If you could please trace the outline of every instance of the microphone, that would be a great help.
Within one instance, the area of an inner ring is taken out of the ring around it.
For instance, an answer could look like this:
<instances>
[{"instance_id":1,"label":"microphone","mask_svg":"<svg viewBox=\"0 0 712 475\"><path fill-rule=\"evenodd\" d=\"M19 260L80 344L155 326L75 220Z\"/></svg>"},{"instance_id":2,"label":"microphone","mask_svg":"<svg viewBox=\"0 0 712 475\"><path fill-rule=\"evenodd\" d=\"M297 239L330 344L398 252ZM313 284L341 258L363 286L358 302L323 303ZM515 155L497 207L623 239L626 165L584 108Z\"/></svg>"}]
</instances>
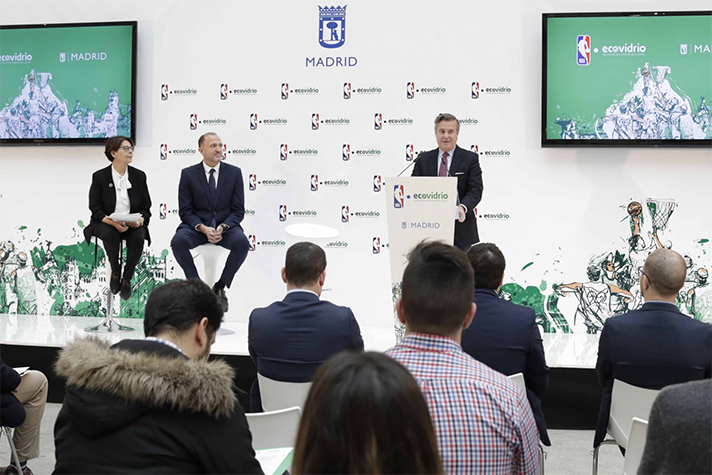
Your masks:
<instances>
[{"instance_id":1,"label":"microphone","mask_svg":"<svg viewBox=\"0 0 712 475\"><path fill-rule=\"evenodd\" d=\"M416 159L411 162L408 166L399 173L396 177L397 178L399 177L410 168L420 159L420 154Z\"/></svg>"}]
</instances>

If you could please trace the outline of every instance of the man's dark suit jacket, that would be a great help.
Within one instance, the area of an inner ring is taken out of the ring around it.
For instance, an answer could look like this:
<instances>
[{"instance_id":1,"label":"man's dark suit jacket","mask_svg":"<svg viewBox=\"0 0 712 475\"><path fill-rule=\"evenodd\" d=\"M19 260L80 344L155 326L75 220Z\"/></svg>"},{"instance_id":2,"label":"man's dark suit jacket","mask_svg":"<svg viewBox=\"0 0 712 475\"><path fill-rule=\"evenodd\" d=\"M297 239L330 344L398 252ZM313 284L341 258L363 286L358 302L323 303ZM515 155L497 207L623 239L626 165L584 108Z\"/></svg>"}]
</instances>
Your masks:
<instances>
[{"instance_id":1,"label":"man's dark suit jacket","mask_svg":"<svg viewBox=\"0 0 712 475\"><path fill-rule=\"evenodd\" d=\"M210 226L215 219L215 226L222 224L232 227L239 226L244 217L244 185L240 168L223 162L220 163L217 184L216 198L212 200L202 162L182 170L179 186L179 215L182 221L178 228L187 227L193 229L200 224Z\"/></svg>"},{"instance_id":2,"label":"man's dark suit jacket","mask_svg":"<svg viewBox=\"0 0 712 475\"><path fill-rule=\"evenodd\" d=\"M92 214L90 222L83 230L87 244L91 241L94 229L100 224L104 217L108 216L114 212L116 207L116 190L114 186L111 165L97 171L93 174L89 194L89 207ZM130 213L140 213L144 219L144 227L146 231L146 238L150 246L151 241L148 227L151 215L150 209L151 201L146 181L146 174L142 171L131 166L127 167L128 178L132 186L128 191L130 203Z\"/></svg>"},{"instance_id":3,"label":"man's dark suit jacket","mask_svg":"<svg viewBox=\"0 0 712 475\"><path fill-rule=\"evenodd\" d=\"M5 364L0 357L0 425L11 427L18 427L24 423L26 417L26 413L22 404L12 392L21 384L21 376L11 367Z\"/></svg>"},{"instance_id":4,"label":"man's dark suit jacket","mask_svg":"<svg viewBox=\"0 0 712 475\"><path fill-rule=\"evenodd\" d=\"M484 289L477 289L473 300L477 306L476 314L470 327L463 332L462 341L463 350L474 358L495 370L508 376L523 372L527 389L527 394L539 432L541 441L547 446L551 445L542 411L540 398L547 389L549 368L546 364L541 335L535 322L536 316L533 309L511 303L500 298L494 290Z\"/></svg>"},{"instance_id":5,"label":"man's dark suit jacket","mask_svg":"<svg viewBox=\"0 0 712 475\"><path fill-rule=\"evenodd\" d=\"M466 251L473 244L479 242L479 238L476 219L474 211L481 200L483 191L482 173L479 162L478 155L456 146L452 158L449 176L457 177L457 186L459 198L459 202L467 208L466 219L463 223L456 221L454 243L456 247ZM439 169L438 156L439 148L419 154L413 169L412 176L438 176Z\"/></svg>"},{"instance_id":6,"label":"man's dark suit jacket","mask_svg":"<svg viewBox=\"0 0 712 475\"><path fill-rule=\"evenodd\" d=\"M319 365L335 354L345 350L363 350L364 346L359 326L350 308L335 305L321 299L311 292L299 291L286 294L284 299L265 308L254 309L249 317L248 338L249 351L259 373L273 380L289 382L309 382ZM258 384L255 380L251 392L251 407L253 411L259 411L261 406Z\"/></svg>"},{"instance_id":7,"label":"man's dark suit jacket","mask_svg":"<svg viewBox=\"0 0 712 475\"><path fill-rule=\"evenodd\" d=\"M638 310L607 319L600 336L596 369L599 381L603 387L603 394L593 447L598 447L605 437L609 418L613 380L618 379L636 386L651 389L660 389L669 385L712 377L712 325L697 321L681 313L674 304L663 302L647 302Z\"/></svg>"}]
</instances>

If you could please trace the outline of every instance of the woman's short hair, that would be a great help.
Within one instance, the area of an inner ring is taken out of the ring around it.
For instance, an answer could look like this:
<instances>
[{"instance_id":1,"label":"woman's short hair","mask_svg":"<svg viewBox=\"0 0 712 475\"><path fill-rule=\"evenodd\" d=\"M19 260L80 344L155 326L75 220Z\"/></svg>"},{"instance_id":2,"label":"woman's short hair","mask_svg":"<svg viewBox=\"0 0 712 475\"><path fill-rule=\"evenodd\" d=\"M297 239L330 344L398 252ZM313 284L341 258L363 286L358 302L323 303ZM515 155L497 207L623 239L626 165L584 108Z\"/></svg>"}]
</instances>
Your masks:
<instances>
[{"instance_id":1,"label":"woman's short hair","mask_svg":"<svg viewBox=\"0 0 712 475\"><path fill-rule=\"evenodd\" d=\"M335 356L322 365L315 375L306 403L298 432L292 468L293 474L377 474L443 474L431 418L419 386L409 372L399 363L384 354L375 352L345 352Z\"/></svg>"},{"instance_id":2,"label":"woman's short hair","mask_svg":"<svg viewBox=\"0 0 712 475\"><path fill-rule=\"evenodd\" d=\"M124 141L128 141L132 146L136 146L134 142L131 138L124 136L115 136L107 139L105 146L105 155L109 161L113 162L114 158L112 152L118 151L121 147Z\"/></svg>"}]
</instances>

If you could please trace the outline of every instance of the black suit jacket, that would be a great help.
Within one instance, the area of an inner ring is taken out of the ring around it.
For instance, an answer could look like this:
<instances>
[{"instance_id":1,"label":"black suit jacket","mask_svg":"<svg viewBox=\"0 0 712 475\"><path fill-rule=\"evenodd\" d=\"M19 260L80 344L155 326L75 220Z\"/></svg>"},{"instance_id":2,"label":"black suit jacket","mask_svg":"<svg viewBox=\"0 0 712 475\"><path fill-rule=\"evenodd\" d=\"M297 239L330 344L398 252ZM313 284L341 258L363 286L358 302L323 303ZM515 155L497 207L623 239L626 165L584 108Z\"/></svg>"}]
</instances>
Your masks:
<instances>
[{"instance_id":1,"label":"black suit jacket","mask_svg":"<svg viewBox=\"0 0 712 475\"><path fill-rule=\"evenodd\" d=\"M0 357L0 425L10 427L18 427L24 423L26 415L25 409L21 403L12 392L20 385L21 377L13 368L5 364Z\"/></svg>"},{"instance_id":2,"label":"black suit jacket","mask_svg":"<svg viewBox=\"0 0 712 475\"><path fill-rule=\"evenodd\" d=\"M88 243L97 225L101 223L102 219L115 211L116 203L116 190L114 186L111 165L95 172L92 176L92 181L89 192L89 208L92 213L89 225L84 228L84 235ZM151 214L151 200L147 185L146 174L140 170L128 165L127 170L132 187L128 191L131 213L141 213L144 219L144 225L148 242L150 244L150 235L148 230Z\"/></svg>"},{"instance_id":3,"label":"black suit jacket","mask_svg":"<svg viewBox=\"0 0 712 475\"><path fill-rule=\"evenodd\" d=\"M201 162L182 170L179 186L179 214L182 221L178 228L187 227L194 228L200 224L210 226L214 217L216 226L223 224L232 227L239 226L244 217L244 187L242 175L240 168L223 162L220 163L215 200L211 199L203 163Z\"/></svg>"},{"instance_id":4,"label":"black suit jacket","mask_svg":"<svg viewBox=\"0 0 712 475\"><path fill-rule=\"evenodd\" d=\"M463 223L456 221L454 242L455 246L466 251L473 244L479 242L479 238L476 219L474 211L481 200L483 191L482 173L479 162L478 155L456 146L452 158L449 175L457 178L457 186L459 198L459 202L467 208L466 219ZM438 176L439 167L438 158L438 148L420 154L416 160L411 176Z\"/></svg>"},{"instance_id":5,"label":"black suit jacket","mask_svg":"<svg viewBox=\"0 0 712 475\"><path fill-rule=\"evenodd\" d=\"M547 446L551 445L541 406L541 398L547 388L549 369L546 363L541 335L535 322L536 316L533 309L511 303L500 298L494 290L477 289L473 300L478 307L471 326L464 331L462 338L462 349L474 358L495 370L508 376L523 372L527 388L527 394L539 432L541 441Z\"/></svg>"},{"instance_id":6,"label":"black suit jacket","mask_svg":"<svg viewBox=\"0 0 712 475\"><path fill-rule=\"evenodd\" d=\"M273 380L289 382L305 382L310 381L317 368L331 356L345 350L363 350L364 346L359 326L350 308L336 305L324 300L309 292L293 292L286 295L282 301L276 302L265 308L254 309L249 317L248 342L249 352L259 373ZM251 409L258 411L261 403L257 382L251 390Z\"/></svg>"},{"instance_id":7,"label":"black suit jacket","mask_svg":"<svg viewBox=\"0 0 712 475\"><path fill-rule=\"evenodd\" d=\"M697 321L683 314L672 303L658 302L646 303L638 310L607 319L600 336L596 369L599 381L603 387L603 394L593 447L598 446L605 437L609 418L613 380L618 379L633 385L650 389L660 389L669 385L712 377L712 325Z\"/></svg>"}]
</instances>

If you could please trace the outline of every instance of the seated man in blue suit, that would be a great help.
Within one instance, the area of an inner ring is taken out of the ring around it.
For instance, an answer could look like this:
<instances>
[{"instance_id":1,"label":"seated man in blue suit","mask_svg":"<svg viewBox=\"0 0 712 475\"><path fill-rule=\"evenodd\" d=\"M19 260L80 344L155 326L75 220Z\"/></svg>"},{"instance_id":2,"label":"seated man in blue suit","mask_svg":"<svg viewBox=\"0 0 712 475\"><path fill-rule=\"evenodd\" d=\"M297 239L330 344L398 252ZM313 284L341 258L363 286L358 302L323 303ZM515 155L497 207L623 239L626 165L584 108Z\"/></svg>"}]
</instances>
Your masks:
<instances>
[{"instance_id":1,"label":"seated man in blue suit","mask_svg":"<svg viewBox=\"0 0 712 475\"><path fill-rule=\"evenodd\" d=\"M475 291L473 300L478 308L470 327L464 331L461 344L464 351L474 358L495 370L508 376L518 373L523 373L527 389L527 396L530 403L542 443L547 446L551 445L548 435L540 400L548 385L549 368L546 364L541 335L535 322L536 316L533 309L515 304L500 298L497 292L503 281L506 262L503 255L496 245L489 243L474 244L466 253L475 272Z\"/></svg>"},{"instance_id":2,"label":"seated man in blue suit","mask_svg":"<svg viewBox=\"0 0 712 475\"><path fill-rule=\"evenodd\" d=\"M199 278L190 250L202 244L213 243L230 250L222 275L213 287L224 312L228 312L228 302L225 291L225 287L229 288L236 273L246 258L249 248L249 244L240 225L244 217L244 185L240 168L222 162L223 154L223 145L219 136L211 131L198 138L199 151L203 157L202 162L182 170L179 186L179 213L181 222L170 244L176 260L183 270L187 279Z\"/></svg>"},{"instance_id":3,"label":"seated man in blue suit","mask_svg":"<svg viewBox=\"0 0 712 475\"><path fill-rule=\"evenodd\" d=\"M675 304L678 292L685 283L686 269L685 261L677 252L667 249L658 249L651 253L645 261L640 278L640 288L645 304L639 309L606 320L600 336L596 369L599 381L603 387L602 401L593 446L598 447L605 438L609 419L613 380L618 379L635 386L651 389L660 389L669 385L704 379L712 377L712 325L695 320L680 312Z\"/></svg>"},{"instance_id":4,"label":"seated man in blue suit","mask_svg":"<svg viewBox=\"0 0 712 475\"><path fill-rule=\"evenodd\" d=\"M293 245L287 250L285 266L281 271L282 279L287 285L287 294L283 300L276 302L265 308L254 309L249 317L248 338L249 351L259 373L270 379L287 382L309 382L320 364L336 353L346 350L362 351L364 347L359 326L350 308L337 306L320 298L326 275L326 256L322 248L311 242L301 242ZM262 409L257 380L252 387L250 399L252 411L257 412Z\"/></svg>"}]
</instances>

